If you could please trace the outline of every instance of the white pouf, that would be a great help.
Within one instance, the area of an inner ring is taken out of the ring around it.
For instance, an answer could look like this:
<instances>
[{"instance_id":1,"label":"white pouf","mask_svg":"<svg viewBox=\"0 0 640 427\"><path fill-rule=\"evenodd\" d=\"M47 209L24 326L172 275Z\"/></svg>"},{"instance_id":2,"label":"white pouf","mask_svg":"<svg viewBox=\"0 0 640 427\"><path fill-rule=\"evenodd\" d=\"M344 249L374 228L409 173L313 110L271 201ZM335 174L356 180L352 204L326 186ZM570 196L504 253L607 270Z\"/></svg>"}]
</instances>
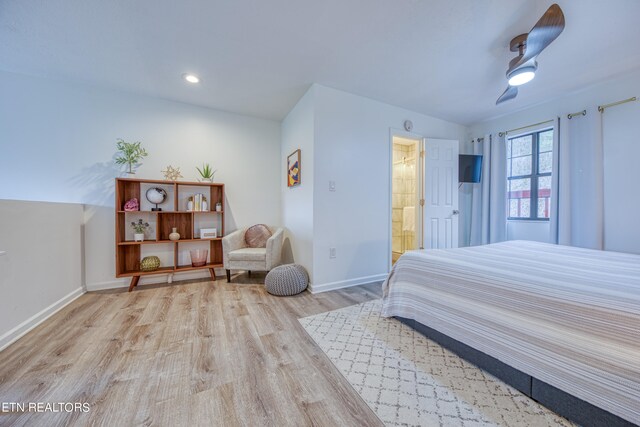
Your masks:
<instances>
[{"instance_id":1,"label":"white pouf","mask_svg":"<svg viewBox=\"0 0 640 427\"><path fill-rule=\"evenodd\" d=\"M308 287L308 274L303 266L296 264L286 264L273 268L267 275L265 279L265 285L267 292L274 295L283 296L288 296L297 294L302 292Z\"/></svg>"}]
</instances>

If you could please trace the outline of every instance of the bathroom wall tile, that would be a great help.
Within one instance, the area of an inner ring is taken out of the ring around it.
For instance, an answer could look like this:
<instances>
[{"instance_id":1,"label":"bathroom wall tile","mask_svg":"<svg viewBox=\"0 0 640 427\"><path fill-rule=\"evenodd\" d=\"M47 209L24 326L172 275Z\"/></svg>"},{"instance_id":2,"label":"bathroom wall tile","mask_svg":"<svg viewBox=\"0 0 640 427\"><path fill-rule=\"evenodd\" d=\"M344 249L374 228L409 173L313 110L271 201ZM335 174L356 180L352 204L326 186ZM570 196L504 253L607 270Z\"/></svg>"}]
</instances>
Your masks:
<instances>
[{"instance_id":1,"label":"bathroom wall tile","mask_svg":"<svg viewBox=\"0 0 640 427\"><path fill-rule=\"evenodd\" d=\"M394 236L392 240L392 251L399 252L400 252L402 248L401 241L400 237L398 237Z\"/></svg>"},{"instance_id":2,"label":"bathroom wall tile","mask_svg":"<svg viewBox=\"0 0 640 427\"><path fill-rule=\"evenodd\" d=\"M415 248L415 233L410 232L406 234L405 240L406 238L405 244L405 248Z\"/></svg>"},{"instance_id":3,"label":"bathroom wall tile","mask_svg":"<svg viewBox=\"0 0 640 427\"><path fill-rule=\"evenodd\" d=\"M392 207L394 208L398 208L402 207L402 195L398 193L394 193L393 195L392 193Z\"/></svg>"},{"instance_id":4,"label":"bathroom wall tile","mask_svg":"<svg viewBox=\"0 0 640 427\"><path fill-rule=\"evenodd\" d=\"M402 231L401 226L401 222L393 222L392 225L392 233L394 236L397 235L399 236L400 235Z\"/></svg>"},{"instance_id":5,"label":"bathroom wall tile","mask_svg":"<svg viewBox=\"0 0 640 427\"><path fill-rule=\"evenodd\" d=\"M394 178L393 181L393 193L394 193L398 194L402 192L401 189L401 185L402 187L403 180L399 178Z\"/></svg>"}]
</instances>

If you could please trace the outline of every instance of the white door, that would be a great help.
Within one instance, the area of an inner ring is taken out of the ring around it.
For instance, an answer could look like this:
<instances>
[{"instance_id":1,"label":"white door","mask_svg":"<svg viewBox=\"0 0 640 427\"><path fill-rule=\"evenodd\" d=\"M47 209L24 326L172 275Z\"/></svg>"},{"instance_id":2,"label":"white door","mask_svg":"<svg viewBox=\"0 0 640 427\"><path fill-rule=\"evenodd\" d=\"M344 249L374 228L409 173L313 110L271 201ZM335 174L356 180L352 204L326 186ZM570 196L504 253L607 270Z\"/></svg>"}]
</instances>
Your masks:
<instances>
[{"instance_id":1,"label":"white door","mask_svg":"<svg viewBox=\"0 0 640 427\"><path fill-rule=\"evenodd\" d=\"M454 248L458 247L458 224L459 220L458 199L458 168L459 144L457 140L446 140L425 138L424 143L424 180L423 184L424 198L422 202L423 236L422 247L426 249L435 249Z\"/></svg>"}]
</instances>

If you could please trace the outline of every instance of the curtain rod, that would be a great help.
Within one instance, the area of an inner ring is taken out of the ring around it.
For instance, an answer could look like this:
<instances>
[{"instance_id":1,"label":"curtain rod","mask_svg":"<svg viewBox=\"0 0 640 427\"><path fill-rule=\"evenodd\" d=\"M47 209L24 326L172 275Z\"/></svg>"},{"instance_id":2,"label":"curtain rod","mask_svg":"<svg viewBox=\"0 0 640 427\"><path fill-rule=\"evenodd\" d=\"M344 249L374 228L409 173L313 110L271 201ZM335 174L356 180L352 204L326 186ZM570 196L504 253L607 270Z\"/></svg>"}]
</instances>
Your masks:
<instances>
[{"instance_id":1,"label":"curtain rod","mask_svg":"<svg viewBox=\"0 0 640 427\"><path fill-rule=\"evenodd\" d=\"M472 138L471 143L484 141L484 137L481 137L473 139Z\"/></svg>"},{"instance_id":2,"label":"curtain rod","mask_svg":"<svg viewBox=\"0 0 640 427\"><path fill-rule=\"evenodd\" d=\"M508 130L503 132L499 132L499 136L501 137L507 135L508 133L520 130L525 129L544 124L549 123L551 123L555 121L555 119L551 119L545 121L521 127Z\"/></svg>"},{"instance_id":3,"label":"curtain rod","mask_svg":"<svg viewBox=\"0 0 640 427\"><path fill-rule=\"evenodd\" d=\"M579 115L585 116L587 113L586 109L578 112L567 114L567 118L570 119Z\"/></svg>"},{"instance_id":4,"label":"curtain rod","mask_svg":"<svg viewBox=\"0 0 640 427\"><path fill-rule=\"evenodd\" d=\"M615 102L599 106L598 107L598 111L602 113L603 113L605 109L611 107L630 102L637 101L637 96L636 98L635 96L630 98Z\"/></svg>"}]
</instances>

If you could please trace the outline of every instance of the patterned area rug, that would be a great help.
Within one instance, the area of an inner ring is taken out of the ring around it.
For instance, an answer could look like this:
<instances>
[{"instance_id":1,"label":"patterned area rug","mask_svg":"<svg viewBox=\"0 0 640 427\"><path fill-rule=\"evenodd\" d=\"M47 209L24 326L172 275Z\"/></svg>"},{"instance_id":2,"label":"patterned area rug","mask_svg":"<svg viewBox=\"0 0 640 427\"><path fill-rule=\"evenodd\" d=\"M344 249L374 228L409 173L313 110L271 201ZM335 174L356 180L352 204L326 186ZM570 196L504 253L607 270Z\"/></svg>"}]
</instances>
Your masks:
<instances>
[{"instance_id":1,"label":"patterned area rug","mask_svg":"<svg viewBox=\"0 0 640 427\"><path fill-rule=\"evenodd\" d=\"M300 319L300 323L364 400L387 426L462 426L466 427L493 426L574 426L571 422L547 409L494 377L469 363L395 319L380 317L381 300L365 303Z\"/></svg>"}]
</instances>

